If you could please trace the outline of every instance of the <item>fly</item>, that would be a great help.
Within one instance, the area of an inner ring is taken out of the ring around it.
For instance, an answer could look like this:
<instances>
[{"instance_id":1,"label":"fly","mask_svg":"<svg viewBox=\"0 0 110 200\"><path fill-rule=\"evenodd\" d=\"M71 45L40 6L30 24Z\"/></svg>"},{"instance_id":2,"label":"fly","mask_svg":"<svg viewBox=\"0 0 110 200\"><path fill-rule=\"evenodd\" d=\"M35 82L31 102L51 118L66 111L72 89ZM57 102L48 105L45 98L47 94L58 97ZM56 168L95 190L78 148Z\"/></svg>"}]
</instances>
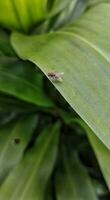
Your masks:
<instances>
[{"instance_id":1,"label":"fly","mask_svg":"<svg viewBox=\"0 0 110 200\"><path fill-rule=\"evenodd\" d=\"M62 78L64 74L64 72L50 72L49 71L48 76L51 80L51 81L56 82L62 82L64 80Z\"/></svg>"}]
</instances>

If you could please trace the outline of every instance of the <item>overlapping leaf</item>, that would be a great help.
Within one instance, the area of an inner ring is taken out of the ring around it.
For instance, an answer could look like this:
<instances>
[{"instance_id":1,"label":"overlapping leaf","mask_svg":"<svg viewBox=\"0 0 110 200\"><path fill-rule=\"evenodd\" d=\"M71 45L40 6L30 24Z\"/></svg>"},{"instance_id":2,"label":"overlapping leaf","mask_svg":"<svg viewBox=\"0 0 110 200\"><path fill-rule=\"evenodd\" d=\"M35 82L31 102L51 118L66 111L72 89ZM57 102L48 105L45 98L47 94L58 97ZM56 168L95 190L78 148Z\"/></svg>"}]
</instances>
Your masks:
<instances>
[{"instance_id":1,"label":"overlapping leaf","mask_svg":"<svg viewBox=\"0 0 110 200\"><path fill-rule=\"evenodd\" d=\"M108 186L109 190L110 188L110 167L109 169L110 163L110 150L108 149L107 148L94 134L87 126L86 130L88 135L88 137L90 141L92 146L97 158L103 174L106 182Z\"/></svg>"},{"instance_id":2,"label":"overlapping leaf","mask_svg":"<svg viewBox=\"0 0 110 200\"><path fill-rule=\"evenodd\" d=\"M87 3L85 0L71 0L63 11L59 13L58 17L56 17L56 19L51 28L55 30L56 29L61 28L59 27L66 26L69 22L69 24L76 20L84 11L86 9ZM62 0L61 2L63 2Z\"/></svg>"},{"instance_id":3,"label":"overlapping leaf","mask_svg":"<svg viewBox=\"0 0 110 200\"><path fill-rule=\"evenodd\" d=\"M109 43L110 41L110 30L109 26L110 12L110 4L100 4L97 6L90 9L74 24L56 32L39 36L26 36L18 33L14 33L12 37L12 43L14 48L18 54L22 59L27 59L34 63L48 76L48 72L64 72L63 83L54 83L55 86L63 96L68 102L75 110L86 122L107 147L110 148L110 108L109 104L110 96L110 47Z\"/></svg>"},{"instance_id":4,"label":"overlapping leaf","mask_svg":"<svg viewBox=\"0 0 110 200\"><path fill-rule=\"evenodd\" d=\"M110 172L109 168L110 162L110 151L101 141L93 132L89 127L83 120L76 118L78 119L74 119L69 122L73 121L73 123L76 123L82 127L86 133L91 144L95 153L100 166L106 182L109 188L110 188Z\"/></svg>"},{"instance_id":5,"label":"overlapping leaf","mask_svg":"<svg viewBox=\"0 0 110 200\"><path fill-rule=\"evenodd\" d=\"M65 199L72 200L94 200L98 200L97 196L96 195L90 179L84 167L80 162L76 154L73 153L72 150L67 153L67 151L65 147L63 152L62 150L62 154L60 170L58 170L56 178L56 199L59 200L67 200Z\"/></svg>"},{"instance_id":6,"label":"overlapping leaf","mask_svg":"<svg viewBox=\"0 0 110 200\"><path fill-rule=\"evenodd\" d=\"M32 103L39 106L52 106L52 104L50 100L48 98L43 91L42 84L43 78L41 74L39 75L33 66L26 62L22 62L20 61L16 58L6 57L1 57L0 60L0 91L5 93L16 97L27 102ZM41 75L41 79L40 77Z\"/></svg>"},{"instance_id":7,"label":"overlapping leaf","mask_svg":"<svg viewBox=\"0 0 110 200\"><path fill-rule=\"evenodd\" d=\"M0 103L0 109L1 111L4 107L6 111L6 108L11 111L11 108L17 110L22 109L22 111L26 110L26 105L24 105L24 101L26 104L30 103L29 106L29 110L33 109L31 104L37 105L39 106L48 107L52 106L52 104L48 97L45 94L43 90L43 78L42 74L37 71L39 70L35 70L34 66L27 62L22 62L17 58L15 53L11 46L9 39L9 35L5 33L5 31L0 30ZM19 98L18 99L18 100L14 98L13 97ZM18 109L16 109L17 107L18 105Z\"/></svg>"},{"instance_id":8,"label":"overlapping leaf","mask_svg":"<svg viewBox=\"0 0 110 200\"><path fill-rule=\"evenodd\" d=\"M16 98L9 95L3 94L5 93L0 93L0 112L6 113L7 112L16 112L18 113L23 112L21 113L25 112L26 113L34 111L34 113L37 109L37 107L33 104L27 103L24 101L22 101Z\"/></svg>"},{"instance_id":9,"label":"overlapping leaf","mask_svg":"<svg viewBox=\"0 0 110 200\"><path fill-rule=\"evenodd\" d=\"M5 112L1 112L0 110L0 127L10 122L15 118L16 118L16 113L15 112L11 112L11 113L5 110Z\"/></svg>"},{"instance_id":10,"label":"overlapping leaf","mask_svg":"<svg viewBox=\"0 0 110 200\"><path fill-rule=\"evenodd\" d=\"M13 1L15 0L5 0L7 1L1 0L0 3L0 25L6 28L13 30L19 30L25 32L26 32L38 22L54 15L63 10L68 4L70 0L65 0L61 1L57 0L53 1L45 0L22 0ZM73 0L76 1L78 0Z\"/></svg>"},{"instance_id":11,"label":"overlapping leaf","mask_svg":"<svg viewBox=\"0 0 110 200\"><path fill-rule=\"evenodd\" d=\"M31 200L29 199L36 200L43 200L45 195L45 192L49 178L53 169L56 158L58 146L59 130L59 126L57 123L56 125L52 127L50 126L44 130L44 132L40 135L36 144L31 150L26 153L23 159L20 164L17 165L10 174L4 183L1 187L0 192L0 200L21 200L19 199L26 200Z\"/></svg>"},{"instance_id":12,"label":"overlapping leaf","mask_svg":"<svg viewBox=\"0 0 110 200\"><path fill-rule=\"evenodd\" d=\"M35 128L37 123L37 119L36 116L33 115L33 116L22 117L20 120L15 123L7 124L0 128L0 185L2 181L13 167L19 162L22 157L24 151L30 139Z\"/></svg>"},{"instance_id":13,"label":"overlapping leaf","mask_svg":"<svg viewBox=\"0 0 110 200\"><path fill-rule=\"evenodd\" d=\"M9 36L6 32L1 29L0 30L0 57L5 55L6 56L15 56L15 53L10 44L9 37Z\"/></svg>"},{"instance_id":14,"label":"overlapping leaf","mask_svg":"<svg viewBox=\"0 0 110 200\"><path fill-rule=\"evenodd\" d=\"M48 1L40 0L31 0L33 1L27 0L19 0L15 1L9 0L5 1L1 0L0 3L0 24L5 27L11 29L17 29L23 31L27 31L29 28L31 26L37 22L38 21L42 19L47 13L47 5Z\"/></svg>"}]
</instances>

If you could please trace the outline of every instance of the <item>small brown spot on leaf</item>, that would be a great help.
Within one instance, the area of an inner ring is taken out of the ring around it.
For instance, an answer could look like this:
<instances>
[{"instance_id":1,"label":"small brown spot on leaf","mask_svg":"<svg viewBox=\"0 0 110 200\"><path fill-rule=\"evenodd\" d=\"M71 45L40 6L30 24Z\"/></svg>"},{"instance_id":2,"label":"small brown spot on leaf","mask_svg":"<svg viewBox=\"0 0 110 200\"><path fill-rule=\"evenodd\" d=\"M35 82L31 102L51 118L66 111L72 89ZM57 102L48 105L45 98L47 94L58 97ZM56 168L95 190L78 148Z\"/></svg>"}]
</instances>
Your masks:
<instances>
[{"instance_id":1,"label":"small brown spot on leaf","mask_svg":"<svg viewBox=\"0 0 110 200\"><path fill-rule=\"evenodd\" d=\"M14 138L13 142L15 143L13 144L19 144L20 142L20 138Z\"/></svg>"}]
</instances>

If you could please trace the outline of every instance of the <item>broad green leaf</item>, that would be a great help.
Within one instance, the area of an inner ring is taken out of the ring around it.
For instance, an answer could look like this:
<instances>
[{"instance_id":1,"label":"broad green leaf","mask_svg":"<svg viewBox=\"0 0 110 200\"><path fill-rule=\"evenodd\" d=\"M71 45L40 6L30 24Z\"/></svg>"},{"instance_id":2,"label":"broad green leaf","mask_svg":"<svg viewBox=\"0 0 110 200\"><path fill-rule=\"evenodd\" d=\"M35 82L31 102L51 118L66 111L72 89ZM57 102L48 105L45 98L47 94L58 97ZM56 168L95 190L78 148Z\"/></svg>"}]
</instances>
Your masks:
<instances>
[{"instance_id":1,"label":"broad green leaf","mask_svg":"<svg viewBox=\"0 0 110 200\"><path fill-rule=\"evenodd\" d=\"M72 25L55 32L38 36L26 36L19 33L13 33L11 41L14 48L19 56L23 59L29 60L37 65L44 72L47 77L49 72L64 72L63 80L62 83L56 82L52 82L55 86L62 95L73 108L84 120L92 129L95 133L109 149L110 147L110 108L109 104L110 96L110 44L109 46L110 36L109 22L110 14L110 4L105 4L101 4L88 10L76 23L70 24Z\"/></svg>"},{"instance_id":2,"label":"broad green leaf","mask_svg":"<svg viewBox=\"0 0 110 200\"><path fill-rule=\"evenodd\" d=\"M17 29L23 31L28 31L29 28L40 20L41 20L46 16L47 12L47 10L48 0L28 0L8 0L5 1L1 0L0 3L0 24L5 27L11 29Z\"/></svg>"},{"instance_id":3,"label":"broad green leaf","mask_svg":"<svg viewBox=\"0 0 110 200\"><path fill-rule=\"evenodd\" d=\"M21 100L37 105L37 106L50 107L52 106L52 103L46 95L43 90L42 83L43 85L43 77L30 63L26 62L22 62L15 57L1 57L0 60L0 92L5 93L9 95L11 95Z\"/></svg>"},{"instance_id":4,"label":"broad green leaf","mask_svg":"<svg viewBox=\"0 0 110 200\"><path fill-rule=\"evenodd\" d=\"M88 126L87 128L84 129L88 132L87 133L88 137L95 153L97 158L103 174L107 184L110 190L110 150L95 136L91 129L90 130Z\"/></svg>"},{"instance_id":5,"label":"broad green leaf","mask_svg":"<svg viewBox=\"0 0 110 200\"><path fill-rule=\"evenodd\" d=\"M42 20L49 18L61 11L67 6L70 0L57 0L53 1L47 0L15 0L0 0L0 25L11 30L19 30L24 32L28 32L30 28L31 28L35 25ZM73 0L76 1L78 0Z\"/></svg>"},{"instance_id":6,"label":"broad green leaf","mask_svg":"<svg viewBox=\"0 0 110 200\"><path fill-rule=\"evenodd\" d=\"M95 193L93 186L85 168L84 167L80 162L78 156L73 153L72 151L67 153L66 149L64 149L62 153L62 156L61 165L59 169L56 173L56 194L57 200L79 200L98 200L98 199Z\"/></svg>"},{"instance_id":7,"label":"broad green leaf","mask_svg":"<svg viewBox=\"0 0 110 200\"><path fill-rule=\"evenodd\" d=\"M20 161L23 155L25 149L29 141L36 126L37 120L36 116L32 115L34 116L29 116L23 117L15 123L7 124L0 128L0 184L2 180L6 175L7 175L12 168L13 167Z\"/></svg>"},{"instance_id":8,"label":"broad green leaf","mask_svg":"<svg viewBox=\"0 0 110 200\"><path fill-rule=\"evenodd\" d=\"M50 126L44 130L42 134L40 134L40 135L35 146L29 151L25 154L20 164L17 165L9 175L5 182L4 183L1 187L0 192L0 200L18 200L22 199L23 200L43 200L44 198L45 192L49 178L53 169L56 158L58 146L59 130L59 125L57 124L54 126Z\"/></svg>"}]
</instances>

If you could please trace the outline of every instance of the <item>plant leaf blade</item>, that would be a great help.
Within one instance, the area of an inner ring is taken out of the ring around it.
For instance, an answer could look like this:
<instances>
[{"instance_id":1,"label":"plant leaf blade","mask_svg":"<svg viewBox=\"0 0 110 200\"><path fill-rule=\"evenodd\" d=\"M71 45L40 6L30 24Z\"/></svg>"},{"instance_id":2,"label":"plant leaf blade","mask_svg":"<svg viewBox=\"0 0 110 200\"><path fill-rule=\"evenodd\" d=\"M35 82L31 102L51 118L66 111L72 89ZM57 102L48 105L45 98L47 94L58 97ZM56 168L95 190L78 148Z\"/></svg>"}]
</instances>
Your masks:
<instances>
[{"instance_id":1,"label":"plant leaf blade","mask_svg":"<svg viewBox=\"0 0 110 200\"><path fill-rule=\"evenodd\" d=\"M101 4L97 6L92 8L80 19L74 24L66 28L54 33L47 34L40 36L31 36L29 37L18 33L14 33L11 40L14 48L18 54L22 59L27 59L34 63L45 73L48 78L48 72L64 72L63 83L58 83L52 82L66 100L91 128L95 133L108 148L110 148L110 109L109 105L110 93L110 60L109 55L110 49L109 45L110 37L110 32L108 28L109 24L110 10L110 4Z\"/></svg>"},{"instance_id":2,"label":"plant leaf blade","mask_svg":"<svg viewBox=\"0 0 110 200\"><path fill-rule=\"evenodd\" d=\"M110 150L98 139L100 138L97 138L96 134L95 136L91 129L87 128L84 129L88 132L87 133L88 137L91 144L98 160L100 166L104 177L109 189L110 189L110 172L109 168L110 164Z\"/></svg>"},{"instance_id":3,"label":"plant leaf blade","mask_svg":"<svg viewBox=\"0 0 110 200\"><path fill-rule=\"evenodd\" d=\"M25 199L29 200L31 199L36 200L36 199L40 200L44 200L44 195L48 180L53 169L56 158L58 146L59 130L59 126L57 123L54 127L52 126L47 127L44 131L39 137L35 147L29 151L28 151L19 165L12 171L2 186L0 192L0 200L9 200L20 199L25 200ZM22 179L18 178L22 176ZM16 185L17 182L17 187Z\"/></svg>"},{"instance_id":4,"label":"plant leaf blade","mask_svg":"<svg viewBox=\"0 0 110 200\"><path fill-rule=\"evenodd\" d=\"M62 163L60 167L60 171L59 169L56 176L56 192L57 200L66 200L66 199L70 200L74 199L75 200L98 200L94 188L86 170L82 164L81 164L77 154L76 156L72 151L67 153L67 149L68 148L64 147L64 151L62 151L62 157L61 161Z\"/></svg>"},{"instance_id":5,"label":"plant leaf blade","mask_svg":"<svg viewBox=\"0 0 110 200\"><path fill-rule=\"evenodd\" d=\"M0 184L2 181L7 175L10 171L21 159L23 155L25 149L28 143L36 126L37 121L37 117L33 115L32 117L31 115L29 116L23 117L20 119L14 124L13 123L5 125L6 126L1 127L0 132Z\"/></svg>"}]
</instances>

